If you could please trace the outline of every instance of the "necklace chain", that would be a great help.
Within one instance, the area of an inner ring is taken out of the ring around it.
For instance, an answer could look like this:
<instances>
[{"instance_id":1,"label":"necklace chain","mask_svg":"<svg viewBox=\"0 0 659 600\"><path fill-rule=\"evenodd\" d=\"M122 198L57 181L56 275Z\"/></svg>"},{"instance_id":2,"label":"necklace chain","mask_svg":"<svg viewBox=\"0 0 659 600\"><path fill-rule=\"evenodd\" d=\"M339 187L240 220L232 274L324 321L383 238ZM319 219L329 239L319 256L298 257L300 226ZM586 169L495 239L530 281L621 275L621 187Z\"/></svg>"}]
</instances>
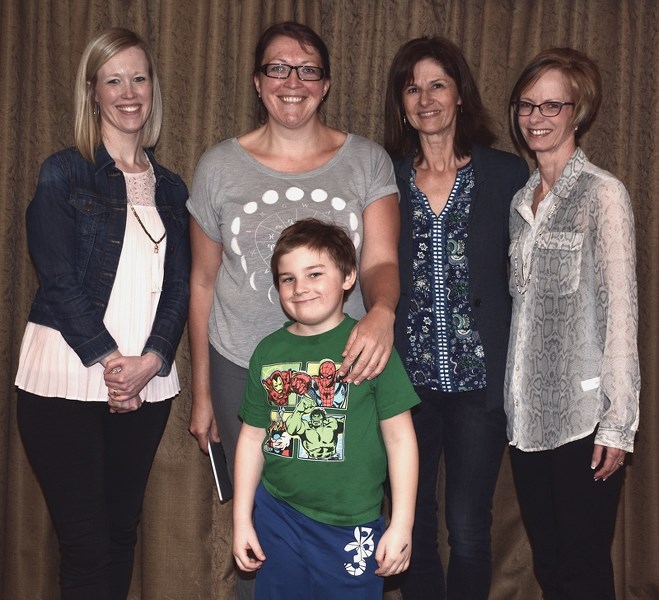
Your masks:
<instances>
[{"instance_id":1,"label":"necklace chain","mask_svg":"<svg viewBox=\"0 0 659 600\"><path fill-rule=\"evenodd\" d=\"M526 293L531 278L533 261L535 256L535 251L538 246L539 233L537 232L533 245L529 262L527 276L520 275L518 267L518 257L519 253L520 237L518 237L515 243L513 262L513 271L516 289L518 293L522 295ZM559 203L558 200L554 200L554 203L547 216L544 222L545 228L547 231L549 227L549 223L557 209Z\"/></svg>"},{"instance_id":2,"label":"necklace chain","mask_svg":"<svg viewBox=\"0 0 659 600\"><path fill-rule=\"evenodd\" d=\"M163 234L158 240L154 239L150 233L147 229L138 215L132 203L128 197L127 199L128 203L134 216L142 229L149 239L154 245L154 254L159 254L159 244L165 239L166 235L166 230ZM153 166L150 161L145 151L144 156L149 166L148 169L153 177Z\"/></svg>"},{"instance_id":3,"label":"necklace chain","mask_svg":"<svg viewBox=\"0 0 659 600\"><path fill-rule=\"evenodd\" d=\"M134 216L144 232L154 245L154 254L158 254L159 250L159 244L163 241L166 236L166 230L163 234L158 240L154 239L147 229L138 215L132 203L129 201L129 205Z\"/></svg>"}]
</instances>

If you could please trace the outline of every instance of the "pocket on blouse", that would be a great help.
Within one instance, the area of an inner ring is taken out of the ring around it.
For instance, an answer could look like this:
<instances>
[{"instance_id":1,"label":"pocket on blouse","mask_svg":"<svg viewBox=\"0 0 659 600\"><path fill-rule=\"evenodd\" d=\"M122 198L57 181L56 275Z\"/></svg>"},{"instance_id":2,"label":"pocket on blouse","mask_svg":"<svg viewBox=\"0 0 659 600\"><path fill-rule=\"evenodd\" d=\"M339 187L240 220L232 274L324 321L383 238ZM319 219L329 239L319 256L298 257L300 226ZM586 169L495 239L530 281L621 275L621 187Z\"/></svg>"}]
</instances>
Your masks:
<instances>
[{"instance_id":1,"label":"pocket on blouse","mask_svg":"<svg viewBox=\"0 0 659 600\"><path fill-rule=\"evenodd\" d=\"M537 275L538 289L546 294L562 296L576 292L580 281L581 259L584 234L579 232L548 232L539 234L536 240L536 262L535 267Z\"/></svg>"}]
</instances>

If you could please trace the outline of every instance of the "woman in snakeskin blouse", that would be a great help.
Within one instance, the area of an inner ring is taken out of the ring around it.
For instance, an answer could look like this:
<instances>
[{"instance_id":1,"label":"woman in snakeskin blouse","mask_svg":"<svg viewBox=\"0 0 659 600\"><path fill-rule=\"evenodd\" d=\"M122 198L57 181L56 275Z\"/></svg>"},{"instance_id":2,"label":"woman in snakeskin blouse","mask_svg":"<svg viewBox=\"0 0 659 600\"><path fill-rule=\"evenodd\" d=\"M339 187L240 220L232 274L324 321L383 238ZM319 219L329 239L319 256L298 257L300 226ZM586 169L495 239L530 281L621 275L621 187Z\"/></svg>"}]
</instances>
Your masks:
<instances>
[{"instance_id":1,"label":"woman in snakeskin blouse","mask_svg":"<svg viewBox=\"0 0 659 600\"><path fill-rule=\"evenodd\" d=\"M536 156L538 168L511 204L510 290L514 303L506 374L505 399L512 463L521 509L534 554L535 572L547 599L613 600L615 595L610 551L626 453L632 451L637 428L640 381L636 337L637 327L634 222L629 196L623 184L609 173L591 164L577 142L593 121L601 99L601 79L596 65L584 54L566 47L543 51L525 68L512 91L510 112L514 138Z\"/></svg>"}]
</instances>

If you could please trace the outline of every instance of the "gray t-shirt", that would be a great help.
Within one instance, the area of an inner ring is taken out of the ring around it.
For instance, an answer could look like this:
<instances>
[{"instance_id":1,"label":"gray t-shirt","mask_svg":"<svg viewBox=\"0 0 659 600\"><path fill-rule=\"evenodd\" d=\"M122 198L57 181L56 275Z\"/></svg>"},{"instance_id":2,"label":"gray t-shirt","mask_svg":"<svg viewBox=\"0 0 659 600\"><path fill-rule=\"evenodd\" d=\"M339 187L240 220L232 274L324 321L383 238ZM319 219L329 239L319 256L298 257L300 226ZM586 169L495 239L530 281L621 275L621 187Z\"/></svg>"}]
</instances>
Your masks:
<instances>
[{"instance_id":1,"label":"gray t-shirt","mask_svg":"<svg viewBox=\"0 0 659 600\"><path fill-rule=\"evenodd\" d=\"M299 219L313 217L332 221L348 230L357 250L359 260L363 237L363 211L371 203L385 196L398 193L392 163L383 148L364 137L348 134L346 141L333 158L319 168L303 173L284 173L270 169L257 161L243 149L235 138L226 140L205 152L197 165L187 206L190 213L209 238L223 245L222 264L215 284L214 299L209 321L209 341L222 356L238 365L246 368L257 343L264 337L282 326L286 319L272 280L270 259L276 240L283 229ZM365 312L358 283L346 302L345 312L359 319Z\"/></svg>"}]
</instances>

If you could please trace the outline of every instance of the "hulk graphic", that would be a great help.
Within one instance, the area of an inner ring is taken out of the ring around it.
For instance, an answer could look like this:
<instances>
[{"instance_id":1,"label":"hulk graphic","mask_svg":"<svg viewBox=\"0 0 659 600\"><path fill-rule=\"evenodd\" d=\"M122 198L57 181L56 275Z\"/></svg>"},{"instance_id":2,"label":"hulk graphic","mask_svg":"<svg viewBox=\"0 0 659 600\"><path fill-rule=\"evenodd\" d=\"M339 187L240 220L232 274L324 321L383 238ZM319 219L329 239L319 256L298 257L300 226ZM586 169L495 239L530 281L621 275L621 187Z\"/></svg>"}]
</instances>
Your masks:
<instances>
[{"instance_id":1,"label":"hulk graphic","mask_svg":"<svg viewBox=\"0 0 659 600\"><path fill-rule=\"evenodd\" d=\"M300 399L291 415L286 421L286 429L289 435L298 437L309 458L316 459L342 459L337 447L340 435L344 432L344 420L327 415L324 408L318 407L313 399L306 396ZM308 418L303 417L308 414Z\"/></svg>"}]
</instances>

